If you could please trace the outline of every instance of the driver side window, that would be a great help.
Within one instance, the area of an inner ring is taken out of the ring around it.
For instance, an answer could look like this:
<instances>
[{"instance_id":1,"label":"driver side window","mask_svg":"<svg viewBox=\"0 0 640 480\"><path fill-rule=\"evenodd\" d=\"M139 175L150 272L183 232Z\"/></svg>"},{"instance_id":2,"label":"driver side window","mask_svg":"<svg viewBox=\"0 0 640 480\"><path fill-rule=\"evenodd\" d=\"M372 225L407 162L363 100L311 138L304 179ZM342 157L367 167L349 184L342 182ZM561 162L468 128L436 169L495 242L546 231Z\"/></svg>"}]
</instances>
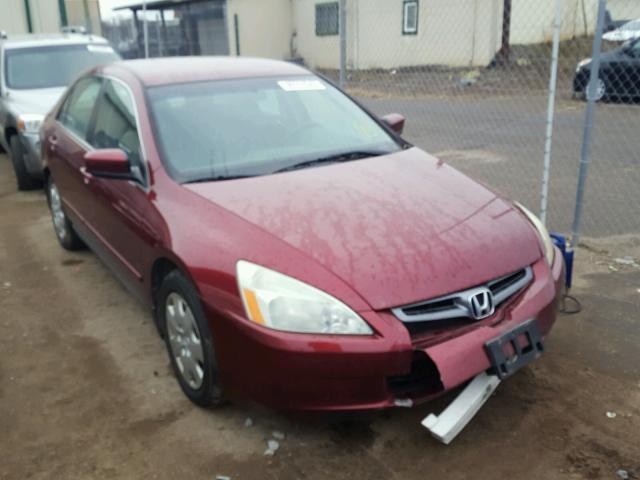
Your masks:
<instances>
[{"instance_id":1,"label":"driver side window","mask_svg":"<svg viewBox=\"0 0 640 480\"><path fill-rule=\"evenodd\" d=\"M102 84L102 80L95 77L88 77L78 81L70 93L57 119L66 127L82 139L86 141L92 115Z\"/></svg>"},{"instance_id":2,"label":"driver side window","mask_svg":"<svg viewBox=\"0 0 640 480\"><path fill-rule=\"evenodd\" d=\"M90 143L95 149L115 148L123 150L128 156L132 169L137 170L140 175L145 175L140 152L141 150L133 100L127 88L118 82L107 79L104 90L98 102L94 131Z\"/></svg>"}]
</instances>

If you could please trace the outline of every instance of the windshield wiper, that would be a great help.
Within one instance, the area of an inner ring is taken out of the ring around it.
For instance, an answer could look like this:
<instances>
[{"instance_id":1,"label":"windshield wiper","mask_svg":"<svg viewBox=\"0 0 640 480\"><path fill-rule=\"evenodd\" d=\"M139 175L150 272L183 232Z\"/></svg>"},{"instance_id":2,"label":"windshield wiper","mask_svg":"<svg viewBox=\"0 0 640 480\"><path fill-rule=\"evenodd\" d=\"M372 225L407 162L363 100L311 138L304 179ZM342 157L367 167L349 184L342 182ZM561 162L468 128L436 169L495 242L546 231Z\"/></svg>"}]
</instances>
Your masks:
<instances>
[{"instance_id":1,"label":"windshield wiper","mask_svg":"<svg viewBox=\"0 0 640 480\"><path fill-rule=\"evenodd\" d=\"M272 173L279 173L301 169L315 166L327 163L337 163L344 162L366 158L386 155L390 152L372 151L349 151L315 159L301 162L277 170Z\"/></svg>"},{"instance_id":2,"label":"windshield wiper","mask_svg":"<svg viewBox=\"0 0 640 480\"><path fill-rule=\"evenodd\" d=\"M206 177L194 179L183 182L183 184L203 183L237 179L248 178L255 176L256 175L217 175L219 176Z\"/></svg>"}]
</instances>

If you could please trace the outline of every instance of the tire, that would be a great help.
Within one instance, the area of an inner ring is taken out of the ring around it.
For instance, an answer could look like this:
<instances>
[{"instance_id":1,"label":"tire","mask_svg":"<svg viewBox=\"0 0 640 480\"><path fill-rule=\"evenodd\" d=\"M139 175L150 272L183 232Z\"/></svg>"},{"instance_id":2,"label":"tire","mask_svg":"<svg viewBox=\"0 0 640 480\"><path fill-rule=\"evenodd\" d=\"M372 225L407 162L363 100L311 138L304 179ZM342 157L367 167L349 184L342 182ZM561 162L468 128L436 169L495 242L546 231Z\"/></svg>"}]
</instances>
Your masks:
<instances>
[{"instance_id":1,"label":"tire","mask_svg":"<svg viewBox=\"0 0 640 480\"><path fill-rule=\"evenodd\" d=\"M42 187L42 183L34 178L26 171L26 167L24 161L25 152L18 136L14 134L10 139L11 154L10 154L16 178L18 190L22 191L38 189Z\"/></svg>"},{"instance_id":2,"label":"tire","mask_svg":"<svg viewBox=\"0 0 640 480\"><path fill-rule=\"evenodd\" d=\"M610 93L610 88L608 83L605 77L599 76L597 80L596 90L596 94L594 100L595 102L606 101L609 99ZM589 101L589 83L585 90L585 99Z\"/></svg>"},{"instance_id":3,"label":"tire","mask_svg":"<svg viewBox=\"0 0 640 480\"><path fill-rule=\"evenodd\" d=\"M223 393L220 385L218 365L216 360L212 334L196 289L180 271L174 269L164 277L156 296L156 312L158 324L163 335L172 367L183 392L194 404L203 407L215 407L224 403Z\"/></svg>"},{"instance_id":4,"label":"tire","mask_svg":"<svg viewBox=\"0 0 640 480\"><path fill-rule=\"evenodd\" d=\"M53 181L53 177L49 176L46 189L47 200L49 205L55 234L61 246L65 249L71 251L75 251L85 248L84 242L79 237L75 231L71 223L64 212L60 196L57 187Z\"/></svg>"}]
</instances>

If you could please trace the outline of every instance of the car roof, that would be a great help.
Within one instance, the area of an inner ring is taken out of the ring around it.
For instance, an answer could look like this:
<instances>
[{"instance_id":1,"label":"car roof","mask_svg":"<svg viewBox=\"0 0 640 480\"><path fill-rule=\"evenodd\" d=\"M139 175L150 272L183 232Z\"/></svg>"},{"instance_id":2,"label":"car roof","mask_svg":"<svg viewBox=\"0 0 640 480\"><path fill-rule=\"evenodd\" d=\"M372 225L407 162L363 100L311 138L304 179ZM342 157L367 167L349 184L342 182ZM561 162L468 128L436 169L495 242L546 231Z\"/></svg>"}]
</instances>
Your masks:
<instances>
[{"instance_id":1,"label":"car roof","mask_svg":"<svg viewBox=\"0 0 640 480\"><path fill-rule=\"evenodd\" d=\"M155 86L205 81L276 76L287 76L310 75L309 71L301 66L288 62L258 58L213 56L211 57L175 57L120 61L101 68L105 74L116 73L120 68L133 74L146 86Z\"/></svg>"},{"instance_id":2,"label":"car roof","mask_svg":"<svg viewBox=\"0 0 640 480\"><path fill-rule=\"evenodd\" d=\"M50 46L88 44L109 44L105 38L93 35L79 34L29 34L27 35L10 35L5 39L0 40L0 46L7 49Z\"/></svg>"}]
</instances>

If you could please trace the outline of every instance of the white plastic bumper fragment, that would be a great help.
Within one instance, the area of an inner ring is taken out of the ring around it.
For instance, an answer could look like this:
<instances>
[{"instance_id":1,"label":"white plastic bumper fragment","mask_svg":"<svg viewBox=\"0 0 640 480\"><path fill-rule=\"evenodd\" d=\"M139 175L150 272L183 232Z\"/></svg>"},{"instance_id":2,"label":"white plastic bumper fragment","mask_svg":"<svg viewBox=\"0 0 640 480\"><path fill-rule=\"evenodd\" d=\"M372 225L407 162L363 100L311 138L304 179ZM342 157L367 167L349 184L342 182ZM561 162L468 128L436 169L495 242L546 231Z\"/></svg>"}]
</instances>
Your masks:
<instances>
[{"instance_id":1,"label":"white plastic bumper fragment","mask_svg":"<svg viewBox=\"0 0 640 480\"><path fill-rule=\"evenodd\" d=\"M434 437L445 444L449 444L463 429L475 415L499 385L500 381L497 376L483 373L474 378L468 385L444 411L438 416L430 414L421 421L422 425L429 430Z\"/></svg>"}]
</instances>

